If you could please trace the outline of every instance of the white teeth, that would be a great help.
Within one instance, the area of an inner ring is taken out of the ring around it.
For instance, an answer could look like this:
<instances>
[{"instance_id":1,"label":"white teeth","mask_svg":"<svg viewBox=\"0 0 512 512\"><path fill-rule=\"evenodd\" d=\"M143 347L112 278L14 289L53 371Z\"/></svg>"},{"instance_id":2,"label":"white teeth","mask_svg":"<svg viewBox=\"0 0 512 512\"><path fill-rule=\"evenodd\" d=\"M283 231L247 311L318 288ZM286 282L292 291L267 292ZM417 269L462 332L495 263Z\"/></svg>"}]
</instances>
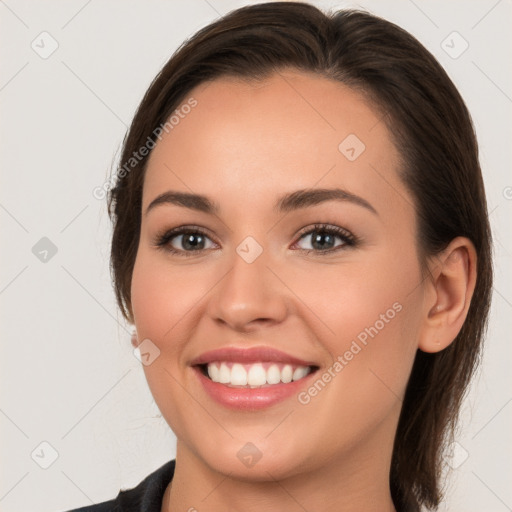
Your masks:
<instances>
[{"instance_id":1,"label":"white teeth","mask_svg":"<svg viewBox=\"0 0 512 512\"><path fill-rule=\"evenodd\" d=\"M295 381L300 379L306 376L309 372L309 368L305 367L297 367L293 373L293 375L292 380Z\"/></svg>"},{"instance_id":2,"label":"white teeth","mask_svg":"<svg viewBox=\"0 0 512 512\"><path fill-rule=\"evenodd\" d=\"M219 382L219 379L220 371L217 365L208 365L208 374L212 381L217 382Z\"/></svg>"},{"instance_id":3,"label":"white teeth","mask_svg":"<svg viewBox=\"0 0 512 512\"><path fill-rule=\"evenodd\" d=\"M229 367L224 363L223 362L220 366L219 375L218 379L219 378L218 382L225 384L229 383L231 379L231 371ZM208 369L210 366L212 365L208 365Z\"/></svg>"},{"instance_id":4,"label":"white teeth","mask_svg":"<svg viewBox=\"0 0 512 512\"><path fill-rule=\"evenodd\" d=\"M281 371L281 381L284 383L288 383L292 381L293 371L291 365L285 365L283 369Z\"/></svg>"},{"instance_id":5,"label":"white teeth","mask_svg":"<svg viewBox=\"0 0 512 512\"><path fill-rule=\"evenodd\" d=\"M208 375L212 381L234 386L242 386L257 387L282 383L289 383L303 378L311 372L310 367L302 366L294 367L289 364L282 365L272 364L269 366L261 363L247 364L245 365L238 363L231 364L224 362L219 363L209 363L207 366Z\"/></svg>"},{"instance_id":6,"label":"white teeth","mask_svg":"<svg viewBox=\"0 0 512 512\"><path fill-rule=\"evenodd\" d=\"M231 369L231 378L230 380L232 385L238 385L243 386L247 385L247 372L241 364L235 363Z\"/></svg>"},{"instance_id":7,"label":"white teeth","mask_svg":"<svg viewBox=\"0 0 512 512\"><path fill-rule=\"evenodd\" d=\"M267 375L266 380L268 384L278 384L281 380L281 373L278 366L274 364L269 367L267 371Z\"/></svg>"},{"instance_id":8,"label":"white teeth","mask_svg":"<svg viewBox=\"0 0 512 512\"><path fill-rule=\"evenodd\" d=\"M260 386L266 384L266 372L261 364L255 364L251 366L247 375L247 383L252 386Z\"/></svg>"}]
</instances>

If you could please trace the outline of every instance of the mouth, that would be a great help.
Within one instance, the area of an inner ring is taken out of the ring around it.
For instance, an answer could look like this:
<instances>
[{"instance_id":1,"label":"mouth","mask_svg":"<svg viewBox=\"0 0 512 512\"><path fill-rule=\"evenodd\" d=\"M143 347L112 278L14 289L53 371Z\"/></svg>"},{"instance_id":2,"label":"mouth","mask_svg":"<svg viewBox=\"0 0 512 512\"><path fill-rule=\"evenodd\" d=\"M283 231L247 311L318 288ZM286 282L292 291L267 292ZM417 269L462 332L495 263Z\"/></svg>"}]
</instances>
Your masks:
<instances>
[{"instance_id":1,"label":"mouth","mask_svg":"<svg viewBox=\"0 0 512 512\"><path fill-rule=\"evenodd\" d=\"M250 389L270 387L281 384L288 384L302 379L318 370L318 366L312 365L307 365L287 364L279 362L264 362L246 363L227 361L215 361L213 362L196 365L203 375L215 383L219 383L232 388L246 388Z\"/></svg>"},{"instance_id":2,"label":"mouth","mask_svg":"<svg viewBox=\"0 0 512 512\"><path fill-rule=\"evenodd\" d=\"M257 410L271 406L298 394L320 367L316 362L303 360L267 346L247 348L226 347L205 353L193 360L189 363L194 371L208 396L224 407L241 410Z\"/></svg>"}]
</instances>

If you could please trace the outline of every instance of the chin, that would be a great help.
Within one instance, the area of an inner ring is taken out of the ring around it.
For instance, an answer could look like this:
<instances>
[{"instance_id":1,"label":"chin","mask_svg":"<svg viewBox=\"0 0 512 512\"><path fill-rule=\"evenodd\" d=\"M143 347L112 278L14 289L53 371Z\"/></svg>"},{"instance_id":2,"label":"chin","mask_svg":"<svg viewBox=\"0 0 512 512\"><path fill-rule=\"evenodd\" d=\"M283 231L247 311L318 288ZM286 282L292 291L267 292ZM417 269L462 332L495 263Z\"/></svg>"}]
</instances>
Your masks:
<instances>
[{"instance_id":1,"label":"chin","mask_svg":"<svg viewBox=\"0 0 512 512\"><path fill-rule=\"evenodd\" d=\"M303 449L299 451L293 447L276 446L266 440L253 443L249 441L244 442L234 438L231 442L219 444L197 452L204 462L214 471L245 482L261 482L285 479L301 473L301 468L307 467L305 454ZM300 461L297 457L300 452Z\"/></svg>"}]
</instances>

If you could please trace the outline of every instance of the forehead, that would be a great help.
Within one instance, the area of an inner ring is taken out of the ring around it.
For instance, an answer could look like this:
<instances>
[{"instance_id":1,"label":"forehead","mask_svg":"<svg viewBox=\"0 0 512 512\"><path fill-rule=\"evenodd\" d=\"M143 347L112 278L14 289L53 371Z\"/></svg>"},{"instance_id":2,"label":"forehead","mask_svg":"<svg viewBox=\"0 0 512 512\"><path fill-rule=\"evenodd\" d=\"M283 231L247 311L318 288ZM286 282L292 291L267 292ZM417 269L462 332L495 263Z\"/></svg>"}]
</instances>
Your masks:
<instances>
[{"instance_id":1,"label":"forehead","mask_svg":"<svg viewBox=\"0 0 512 512\"><path fill-rule=\"evenodd\" d=\"M223 201L232 202L236 196L247 206L249 197L260 205L267 197L269 208L274 205L273 198L295 189L339 187L361 195L384 207L391 201L408 199L408 195L398 176L399 156L380 113L362 94L340 83L310 73L282 71L263 80L247 82L237 78L225 77L198 86L187 95L182 105L192 98L197 102L193 109L183 109L178 122L163 136L151 153L145 178L143 204L147 206L153 197L168 189L212 195L222 205Z\"/></svg>"}]
</instances>

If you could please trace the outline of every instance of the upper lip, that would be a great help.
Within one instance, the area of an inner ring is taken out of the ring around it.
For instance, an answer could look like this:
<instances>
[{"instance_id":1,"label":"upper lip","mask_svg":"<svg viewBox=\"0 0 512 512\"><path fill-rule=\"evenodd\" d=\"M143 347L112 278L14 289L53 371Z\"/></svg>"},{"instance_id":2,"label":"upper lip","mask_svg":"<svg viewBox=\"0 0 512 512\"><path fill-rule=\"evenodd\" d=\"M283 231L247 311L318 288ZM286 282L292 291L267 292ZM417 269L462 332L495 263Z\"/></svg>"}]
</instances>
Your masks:
<instances>
[{"instance_id":1,"label":"upper lip","mask_svg":"<svg viewBox=\"0 0 512 512\"><path fill-rule=\"evenodd\" d=\"M318 366L313 362L304 360L290 355L286 353L270 347L264 346L247 348L226 347L206 352L191 361L191 366L207 364L216 361L237 362L241 363L274 362L286 363L301 366Z\"/></svg>"}]
</instances>

